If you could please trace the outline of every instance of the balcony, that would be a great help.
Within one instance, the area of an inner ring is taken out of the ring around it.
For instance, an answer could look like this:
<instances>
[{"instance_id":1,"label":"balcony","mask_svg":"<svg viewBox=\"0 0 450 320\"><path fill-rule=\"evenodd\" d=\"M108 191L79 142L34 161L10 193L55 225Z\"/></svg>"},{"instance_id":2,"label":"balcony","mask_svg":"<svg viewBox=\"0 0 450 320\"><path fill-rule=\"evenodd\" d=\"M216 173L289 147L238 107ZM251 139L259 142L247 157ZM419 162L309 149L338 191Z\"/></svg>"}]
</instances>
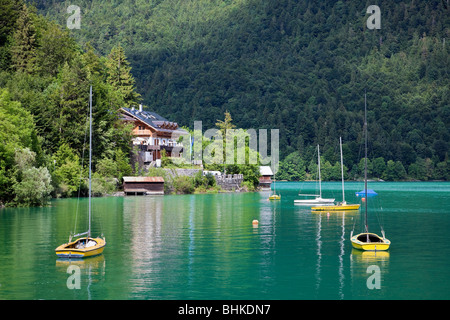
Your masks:
<instances>
[{"instance_id":1,"label":"balcony","mask_svg":"<svg viewBox=\"0 0 450 320\"><path fill-rule=\"evenodd\" d=\"M165 145L161 145L159 146L162 151L162 149L166 150L166 151L171 153L176 152L180 153L183 152L183 147L181 146L173 146Z\"/></svg>"},{"instance_id":2,"label":"balcony","mask_svg":"<svg viewBox=\"0 0 450 320\"><path fill-rule=\"evenodd\" d=\"M138 145L139 150L142 151L151 151L166 150L166 152L170 152L170 153L174 152L178 152L179 153L183 152L183 146L172 146L164 144L162 145Z\"/></svg>"}]
</instances>

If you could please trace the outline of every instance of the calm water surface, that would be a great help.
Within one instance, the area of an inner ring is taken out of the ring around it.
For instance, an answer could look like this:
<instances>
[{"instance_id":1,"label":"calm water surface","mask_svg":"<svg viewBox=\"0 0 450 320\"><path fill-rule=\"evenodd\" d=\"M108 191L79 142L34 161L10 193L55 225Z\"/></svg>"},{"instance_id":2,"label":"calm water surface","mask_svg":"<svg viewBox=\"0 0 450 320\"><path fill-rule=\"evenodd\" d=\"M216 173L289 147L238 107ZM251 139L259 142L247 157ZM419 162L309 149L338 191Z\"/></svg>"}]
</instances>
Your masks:
<instances>
[{"instance_id":1,"label":"calm water surface","mask_svg":"<svg viewBox=\"0 0 450 320\"><path fill-rule=\"evenodd\" d=\"M316 184L309 182L279 182L276 187L282 196L282 201L268 202L269 192L234 194L155 196L139 197L109 197L93 199L93 235L105 234L107 245L103 255L85 260L72 262L57 259L54 250L59 244L66 242L77 218L77 232L86 231L87 199L70 199L54 200L49 208L0 209L0 299L450 299L450 247L448 239L450 228L450 182L370 183L369 187L380 195L369 199L369 230L379 233L381 224L392 242L391 249L384 253L363 253L352 249L349 239L351 231L361 232L361 212L333 213L312 213L308 207L294 205L294 199L299 199L298 193L314 193ZM78 266L80 271L80 289L68 289L67 282L71 274L67 272L70 265ZM324 197L334 197L341 201L340 183L326 182L322 184ZM346 183L346 201L360 203L354 192L363 190L363 183ZM368 289L367 282L373 283L372 273L366 273L371 265L379 270L380 289ZM256 229L251 224L254 219L260 220Z\"/></svg>"}]
</instances>

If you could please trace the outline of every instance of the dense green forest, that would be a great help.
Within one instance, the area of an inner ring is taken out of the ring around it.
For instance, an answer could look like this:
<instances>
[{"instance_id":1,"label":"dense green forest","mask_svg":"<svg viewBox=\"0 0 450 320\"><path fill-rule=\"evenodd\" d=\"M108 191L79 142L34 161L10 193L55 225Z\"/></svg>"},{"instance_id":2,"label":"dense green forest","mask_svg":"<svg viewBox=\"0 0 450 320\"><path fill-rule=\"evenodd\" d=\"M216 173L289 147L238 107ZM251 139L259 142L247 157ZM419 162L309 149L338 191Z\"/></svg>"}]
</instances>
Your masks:
<instances>
[{"instance_id":1,"label":"dense green forest","mask_svg":"<svg viewBox=\"0 0 450 320\"><path fill-rule=\"evenodd\" d=\"M194 120L202 120L204 130L211 128L229 111L237 128L257 128L280 129L280 179L298 180L314 178L317 143L321 146L323 176L325 180L338 179L338 138L342 137L347 178L359 178L361 168L364 96L367 90L369 137L369 175L387 180L418 179L449 179L448 156L450 145L449 51L448 46L450 5L448 0L418 1L377 1L381 11L381 30L366 28L368 2L349 1L239 0L81 0L77 2L81 12L80 29L68 29L65 24L74 12L67 12L70 1L40 0L0 0L0 204L40 205L51 196L71 196L85 192L85 186L80 187L80 174L86 171L86 133L89 85L94 89L94 179L94 186L100 193L111 186L104 177L120 178L133 170L129 164L130 130L118 122L118 108L142 102L161 115L192 129Z\"/></svg>"},{"instance_id":2,"label":"dense green forest","mask_svg":"<svg viewBox=\"0 0 450 320\"><path fill-rule=\"evenodd\" d=\"M119 121L118 112L121 106L133 103L139 96L134 90L134 81L122 47L114 46L108 56L97 57L90 45L80 47L65 29L36 13L36 8L25 4L20 0L1 0L0 6L0 205L44 205L49 197L72 196L86 193L86 172L88 153L88 129L89 87L93 86L93 166L95 171L92 191L101 193L116 186L104 177L120 179L123 175L132 173L129 162L131 131Z\"/></svg>"},{"instance_id":3,"label":"dense green forest","mask_svg":"<svg viewBox=\"0 0 450 320\"><path fill-rule=\"evenodd\" d=\"M118 42L122 45L130 61L137 88L145 104L171 120L192 128L194 120L203 120L203 128L213 128L216 120L227 110L232 114L236 126L243 128L280 128L281 178L298 179L303 171L300 165L299 174L287 174L283 168L289 165L286 159L298 158L305 164L306 174L313 172L309 168L317 144L321 145L323 160L333 166L338 159L338 138L343 137L344 161L350 175L359 166L363 123L364 91L367 90L369 134L369 157L383 168L396 167L394 173L373 171L374 176L391 180L406 179L449 179L448 158L450 135L449 57L450 5L447 0L420 1L416 0L363 2L359 1L231 0L131 0L125 1L81 0L76 3L81 8L81 28L69 31L81 44L90 42L96 51L105 56ZM71 1L36 0L37 7L42 13L64 25L69 14L65 12ZM381 12L381 29L368 29L365 24L370 15L366 11L370 4L379 5Z\"/></svg>"}]
</instances>

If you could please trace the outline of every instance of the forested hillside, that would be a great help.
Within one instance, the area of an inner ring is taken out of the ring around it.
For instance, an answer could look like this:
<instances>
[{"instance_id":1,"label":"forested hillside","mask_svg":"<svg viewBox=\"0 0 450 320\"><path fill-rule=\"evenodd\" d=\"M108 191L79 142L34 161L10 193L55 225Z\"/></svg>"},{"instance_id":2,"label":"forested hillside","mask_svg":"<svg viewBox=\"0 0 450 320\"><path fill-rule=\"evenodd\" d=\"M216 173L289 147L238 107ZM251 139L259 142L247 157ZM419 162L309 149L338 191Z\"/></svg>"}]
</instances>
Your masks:
<instances>
[{"instance_id":1,"label":"forested hillside","mask_svg":"<svg viewBox=\"0 0 450 320\"><path fill-rule=\"evenodd\" d=\"M104 179L114 177L120 179L122 175L131 173L129 162L131 131L119 121L118 112L120 107L134 103L139 98L134 89L134 80L129 72L130 68L121 47L116 45L107 56L97 56L89 45L81 46L60 26L35 13L37 9L19 0L1 0L0 5L0 205L43 205L50 197L73 196L86 193L87 186L83 178L87 176L89 87L93 86L93 159L94 175L93 188L95 193L116 186L106 183Z\"/></svg>"},{"instance_id":2,"label":"forested hillside","mask_svg":"<svg viewBox=\"0 0 450 320\"><path fill-rule=\"evenodd\" d=\"M446 177L450 135L449 76L449 2L445 0L421 1L376 1L381 11L381 30L368 30L366 8L373 2L349 1L234 0L132 0L126 1L84 0L77 3L81 9L81 28L70 31L81 43L90 42L99 53L106 54L118 42L124 47L132 66L138 90L147 106L170 119L192 128L194 120L202 120L205 128L211 128L226 110L230 111L237 126L244 128L280 128L282 158L295 151L309 160L316 144L320 143L326 160L333 162L338 159L337 147L339 136L343 138L346 165L350 168L357 163L363 122L364 90L367 90L370 136L370 157L401 162L406 171L415 163L422 168L427 158L432 171L439 164L446 169L437 175L412 174L412 178L441 179ZM69 15L65 11L71 1L37 0L38 9L63 24Z\"/></svg>"}]
</instances>

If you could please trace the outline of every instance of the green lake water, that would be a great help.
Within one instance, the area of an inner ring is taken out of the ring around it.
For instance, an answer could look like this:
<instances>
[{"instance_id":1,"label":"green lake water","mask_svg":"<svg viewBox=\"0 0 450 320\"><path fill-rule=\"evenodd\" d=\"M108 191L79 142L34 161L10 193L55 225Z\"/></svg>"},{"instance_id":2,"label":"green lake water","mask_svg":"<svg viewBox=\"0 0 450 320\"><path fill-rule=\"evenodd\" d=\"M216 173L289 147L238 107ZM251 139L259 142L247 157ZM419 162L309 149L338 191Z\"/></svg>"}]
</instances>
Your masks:
<instances>
[{"instance_id":1,"label":"green lake water","mask_svg":"<svg viewBox=\"0 0 450 320\"><path fill-rule=\"evenodd\" d=\"M380 223L392 243L389 251L384 253L362 253L351 248L350 231L361 232L362 212L332 213L311 213L310 208L294 205L299 193L314 193L316 184L312 182L277 182L277 191L281 193L282 201L268 202L270 191L247 193L93 198L93 236L104 234L107 242L104 253L97 257L71 262L58 259L53 251L57 246L67 241L77 219L77 232L85 231L87 224L87 199L55 199L49 208L8 208L0 210L0 299L249 299L450 299L450 182L379 182L369 183L369 187L377 192L378 196L369 199L369 230L380 234ZM341 201L341 183L325 182L323 186L323 197L333 197ZM363 182L350 182L345 185L347 202L361 203L354 193L363 189ZM80 288L69 289L68 283L73 265L79 270ZM258 227L251 226L254 219L259 221ZM369 285L379 283L379 288Z\"/></svg>"}]
</instances>

